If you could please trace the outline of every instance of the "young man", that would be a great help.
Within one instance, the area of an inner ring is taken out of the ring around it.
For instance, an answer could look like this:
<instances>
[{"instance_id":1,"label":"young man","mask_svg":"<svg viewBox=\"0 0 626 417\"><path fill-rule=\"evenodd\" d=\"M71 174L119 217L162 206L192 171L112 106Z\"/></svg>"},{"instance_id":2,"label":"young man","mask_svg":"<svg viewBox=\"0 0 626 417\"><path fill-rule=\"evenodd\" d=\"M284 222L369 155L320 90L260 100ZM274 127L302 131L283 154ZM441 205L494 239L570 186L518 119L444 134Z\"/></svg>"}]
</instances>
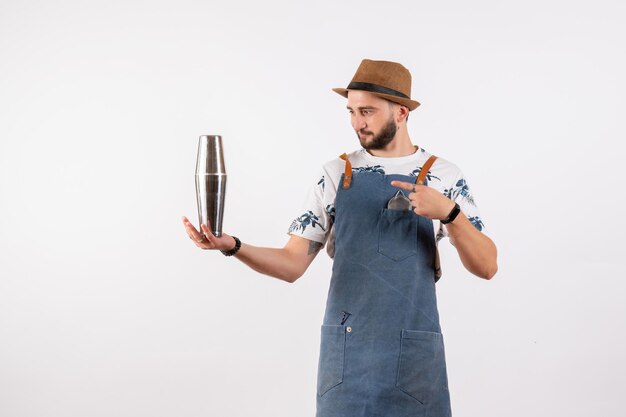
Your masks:
<instances>
[{"instance_id":1,"label":"young man","mask_svg":"<svg viewBox=\"0 0 626 417\"><path fill-rule=\"evenodd\" d=\"M214 237L207 226L202 226L203 235L184 217L183 222L190 237L201 249L219 249L226 255L233 255L258 272L293 282L303 274L325 243L334 263L322 332L318 376L317 417L387 416L394 417L419 415L450 416L450 408L443 343L436 304L435 283L441 275L436 244L442 237L449 236L464 266L476 276L491 279L497 271L495 244L482 232L484 227L465 178L454 164L430 154L410 141L407 128L408 113L420 104L410 98L411 76L406 68L395 62L363 60L348 87L333 89L348 99L347 108L362 149L325 164L319 180L313 187L302 215L292 222L289 242L282 248L262 248L248 245L231 236Z\"/></svg>"}]
</instances>

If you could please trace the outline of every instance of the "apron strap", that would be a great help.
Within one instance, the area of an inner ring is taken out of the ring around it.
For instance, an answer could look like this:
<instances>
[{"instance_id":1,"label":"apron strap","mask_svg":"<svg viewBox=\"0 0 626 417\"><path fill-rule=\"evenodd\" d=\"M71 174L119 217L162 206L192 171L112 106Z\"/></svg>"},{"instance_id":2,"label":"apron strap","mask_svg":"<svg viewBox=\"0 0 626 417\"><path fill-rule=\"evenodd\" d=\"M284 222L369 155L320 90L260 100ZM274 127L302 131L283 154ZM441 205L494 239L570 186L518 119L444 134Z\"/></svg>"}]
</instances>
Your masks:
<instances>
[{"instance_id":1,"label":"apron strap","mask_svg":"<svg viewBox=\"0 0 626 417\"><path fill-rule=\"evenodd\" d=\"M432 155L426 162L422 167L420 172L416 180L416 184L419 185L424 185L424 182L429 171L431 167L437 158L437 156L433 155Z\"/></svg>"},{"instance_id":2,"label":"apron strap","mask_svg":"<svg viewBox=\"0 0 626 417\"><path fill-rule=\"evenodd\" d=\"M350 187L352 176L352 166L346 153L343 154L339 157L346 162L345 167L344 178L342 186L343 189L349 189ZM416 180L416 184L423 185L427 175L430 169L438 157L433 154L426 162L422 167L418 176Z\"/></svg>"},{"instance_id":3,"label":"apron strap","mask_svg":"<svg viewBox=\"0 0 626 417\"><path fill-rule=\"evenodd\" d=\"M345 168L344 178L342 188L345 189L349 189L350 187L351 180L352 176L352 166L350 162L346 153L340 155L340 158L345 161L346 161Z\"/></svg>"}]
</instances>

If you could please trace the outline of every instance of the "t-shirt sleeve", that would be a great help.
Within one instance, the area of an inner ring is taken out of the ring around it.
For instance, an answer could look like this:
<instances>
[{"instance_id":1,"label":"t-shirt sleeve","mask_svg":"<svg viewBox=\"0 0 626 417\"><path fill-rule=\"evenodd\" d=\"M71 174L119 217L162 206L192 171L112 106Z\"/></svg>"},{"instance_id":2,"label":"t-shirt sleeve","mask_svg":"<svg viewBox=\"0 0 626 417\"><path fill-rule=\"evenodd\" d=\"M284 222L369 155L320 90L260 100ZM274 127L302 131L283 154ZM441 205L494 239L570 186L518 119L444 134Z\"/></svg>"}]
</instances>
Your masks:
<instances>
[{"instance_id":1,"label":"t-shirt sleeve","mask_svg":"<svg viewBox=\"0 0 626 417\"><path fill-rule=\"evenodd\" d=\"M462 212L474 226L478 230L486 234L486 229L481 216L474 197L471 191L466 178L460 170L453 182L444 191L444 195L459 204L460 208ZM437 234L437 241L441 240L443 237L447 237L448 233L445 225L440 222L440 228Z\"/></svg>"},{"instance_id":2,"label":"t-shirt sleeve","mask_svg":"<svg viewBox=\"0 0 626 417\"><path fill-rule=\"evenodd\" d=\"M303 237L309 240L321 243L325 243L333 222L334 212L333 206L324 203L325 199L324 197L327 179L326 178L326 173L321 173L309 191L299 215L292 222L288 230L288 234Z\"/></svg>"}]
</instances>

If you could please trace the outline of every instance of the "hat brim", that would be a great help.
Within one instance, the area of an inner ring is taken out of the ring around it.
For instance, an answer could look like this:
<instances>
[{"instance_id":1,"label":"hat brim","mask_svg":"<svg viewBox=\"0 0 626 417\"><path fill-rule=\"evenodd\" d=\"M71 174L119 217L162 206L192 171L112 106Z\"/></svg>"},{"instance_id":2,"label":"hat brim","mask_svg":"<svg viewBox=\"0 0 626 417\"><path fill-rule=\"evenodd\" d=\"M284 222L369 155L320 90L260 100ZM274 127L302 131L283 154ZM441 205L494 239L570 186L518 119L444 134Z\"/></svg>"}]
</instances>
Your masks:
<instances>
[{"instance_id":1,"label":"hat brim","mask_svg":"<svg viewBox=\"0 0 626 417\"><path fill-rule=\"evenodd\" d=\"M414 100L399 97L375 92L366 91L367 92L373 94L386 100L406 106L411 111L417 108L421 104ZM340 88L334 88L331 90L337 93L346 98L348 97L348 93L352 89ZM366 90L354 90L357 91L364 91Z\"/></svg>"}]
</instances>

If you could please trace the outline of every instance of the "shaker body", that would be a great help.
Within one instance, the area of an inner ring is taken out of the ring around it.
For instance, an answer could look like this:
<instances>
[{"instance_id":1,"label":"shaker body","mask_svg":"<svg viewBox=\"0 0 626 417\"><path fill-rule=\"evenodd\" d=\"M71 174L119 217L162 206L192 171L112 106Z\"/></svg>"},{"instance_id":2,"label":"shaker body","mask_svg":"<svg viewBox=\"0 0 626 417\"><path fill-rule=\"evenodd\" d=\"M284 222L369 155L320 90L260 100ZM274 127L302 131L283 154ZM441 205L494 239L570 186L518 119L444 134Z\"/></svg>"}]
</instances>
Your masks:
<instances>
[{"instance_id":1,"label":"shaker body","mask_svg":"<svg viewBox=\"0 0 626 417\"><path fill-rule=\"evenodd\" d=\"M214 235L219 238L222 234L222 229L227 177L224 162L222 137L215 135L204 135L199 138L196 172L195 176L199 223L209 225Z\"/></svg>"}]
</instances>

